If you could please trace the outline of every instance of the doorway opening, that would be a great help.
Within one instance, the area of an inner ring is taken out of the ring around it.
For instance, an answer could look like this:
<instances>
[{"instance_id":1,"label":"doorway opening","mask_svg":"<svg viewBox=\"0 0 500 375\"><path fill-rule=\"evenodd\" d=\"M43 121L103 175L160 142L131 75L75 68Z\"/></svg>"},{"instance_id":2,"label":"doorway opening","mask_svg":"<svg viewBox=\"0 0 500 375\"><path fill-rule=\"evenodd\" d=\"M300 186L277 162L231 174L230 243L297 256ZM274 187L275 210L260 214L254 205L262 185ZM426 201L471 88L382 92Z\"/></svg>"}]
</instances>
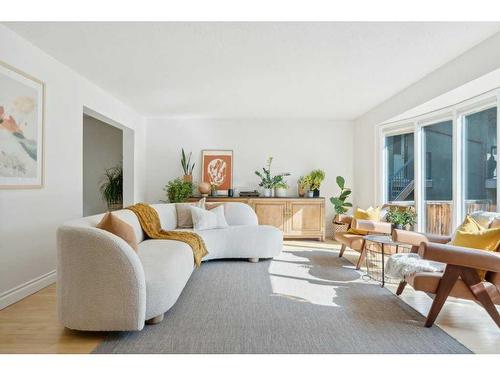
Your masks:
<instances>
[{"instance_id":1,"label":"doorway opening","mask_svg":"<svg viewBox=\"0 0 500 375\"><path fill-rule=\"evenodd\" d=\"M83 115L83 216L88 216L97 214L122 208L123 204L123 140L124 134L123 130L118 127L109 124L85 113Z\"/></svg>"}]
</instances>

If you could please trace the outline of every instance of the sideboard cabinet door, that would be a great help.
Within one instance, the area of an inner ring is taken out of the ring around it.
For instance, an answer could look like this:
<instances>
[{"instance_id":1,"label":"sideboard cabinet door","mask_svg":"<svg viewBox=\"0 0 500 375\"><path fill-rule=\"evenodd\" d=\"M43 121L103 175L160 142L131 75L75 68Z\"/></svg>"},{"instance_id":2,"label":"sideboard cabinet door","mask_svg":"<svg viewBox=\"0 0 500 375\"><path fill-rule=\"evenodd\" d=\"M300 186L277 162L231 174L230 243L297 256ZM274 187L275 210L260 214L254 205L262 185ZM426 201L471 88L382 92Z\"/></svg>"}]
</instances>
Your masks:
<instances>
[{"instance_id":1,"label":"sideboard cabinet door","mask_svg":"<svg viewBox=\"0 0 500 375\"><path fill-rule=\"evenodd\" d=\"M303 236L312 237L317 236L318 239L323 240L324 238L324 202L317 200L313 201L299 200L290 200L289 205L287 210L288 214L289 227L288 234L295 236Z\"/></svg>"},{"instance_id":2,"label":"sideboard cabinet door","mask_svg":"<svg viewBox=\"0 0 500 375\"><path fill-rule=\"evenodd\" d=\"M286 215L287 205L286 201L283 201L267 199L268 200L256 200L251 203L251 205L256 213L260 225L270 225L276 227L284 232L288 231L287 230Z\"/></svg>"}]
</instances>

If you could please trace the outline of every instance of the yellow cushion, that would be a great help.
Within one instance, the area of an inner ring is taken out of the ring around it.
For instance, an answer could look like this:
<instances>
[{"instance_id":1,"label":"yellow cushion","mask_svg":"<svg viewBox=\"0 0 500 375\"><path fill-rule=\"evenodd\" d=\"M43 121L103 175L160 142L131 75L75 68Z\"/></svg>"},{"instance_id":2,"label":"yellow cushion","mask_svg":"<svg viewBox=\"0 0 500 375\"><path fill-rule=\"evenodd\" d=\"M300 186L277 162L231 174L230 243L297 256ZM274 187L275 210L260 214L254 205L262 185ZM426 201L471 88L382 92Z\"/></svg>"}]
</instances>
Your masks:
<instances>
[{"instance_id":1,"label":"yellow cushion","mask_svg":"<svg viewBox=\"0 0 500 375\"><path fill-rule=\"evenodd\" d=\"M486 228L482 227L478 222L469 215L467 215L464 220L464 221L457 229L457 231L462 231L464 232L475 233L488 228Z\"/></svg>"},{"instance_id":2,"label":"yellow cushion","mask_svg":"<svg viewBox=\"0 0 500 375\"><path fill-rule=\"evenodd\" d=\"M353 219L358 220L369 220L377 222L381 221L380 220L380 214L381 210L380 207L372 208L374 207L370 207L366 210L362 210L364 209L357 208L353 216ZM350 233L364 235L368 233L367 231L352 229L354 228L349 228L348 232Z\"/></svg>"},{"instance_id":3,"label":"yellow cushion","mask_svg":"<svg viewBox=\"0 0 500 375\"><path fill-rule=\"evenodd\" d=\"M454 240L452 241L452 245L465 247L488 251L498 251L500 246L500 228L495 228L493 229L485 229L477 230L474 232L470 232L459 230L456 232ZM484 279L486 271L481 270L477 270L480 277Z\"/></svg>"}]
</instances>

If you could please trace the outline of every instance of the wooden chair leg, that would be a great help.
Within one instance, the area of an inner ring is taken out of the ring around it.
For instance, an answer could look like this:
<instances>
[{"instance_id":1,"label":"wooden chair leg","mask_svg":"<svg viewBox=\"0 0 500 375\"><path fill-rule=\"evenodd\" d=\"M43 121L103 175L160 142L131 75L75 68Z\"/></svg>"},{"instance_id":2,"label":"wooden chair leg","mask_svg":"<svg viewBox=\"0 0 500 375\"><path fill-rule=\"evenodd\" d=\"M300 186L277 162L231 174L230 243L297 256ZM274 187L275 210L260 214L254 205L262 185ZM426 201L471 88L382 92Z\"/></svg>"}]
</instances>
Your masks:
<instances>
[{"instance_id":1,"label":"wooden chair leg","mask_svg":"<svg viewBox=\"0 0 500 375\"><path fill-rule=\"evenodd\" d=\"M425 327L431 327L434 323L437 317L449 295L452 289L459 277L461 273L460 267L449 265L447 265L443 275L439 283L435 297L429 312L425 323Z\"/></svg>"},{"instance_id":2,"label":"wooden chair leg","mask_svg":"<svg viewBox=\"0 0 500 375\"><path fill-rule=\"evenodd\" d=\"M356 270L358 270L362 267L361 266L365 259L366 255L365 241L364 243L363 241L362 247L361 249L359 258L356 266Z\"/></svg>"},{"instance_id":3,"label":"wooden chair leg","mask_svg":"<svg viewBox=\"0 0 500 375\"><path fill-rule=\"evenodd\" d=\"M342 244L339 254L339 257L342 257L344 252L345 252L346 248L346 245L344 244Z\"/></svg>"},{"instance_id":4,"label":"wooden chair leg","mask_svg":"<svg viewBox=\"0 0 500 375\"><path fill-rule=\"evenodd\" d=\"M470 268L462 268L461 276L463 280L473 294L497 325L500 328L500 315L495 305L491 299L484 286L479 276L475 270Z\"/></svg>"},{"instance_id":5,"label":"wooden chair leg","mask_svg":"<svg viewBox=\"0 0 500 375\"><path fill-rule=\"evenodd\" d=\"M405 281L401 281L399 284L398 288L396 292L397 297L398 296L401 295L404 290L406 285L407 285L407 282Z\"/></svg>"}]
</instances>

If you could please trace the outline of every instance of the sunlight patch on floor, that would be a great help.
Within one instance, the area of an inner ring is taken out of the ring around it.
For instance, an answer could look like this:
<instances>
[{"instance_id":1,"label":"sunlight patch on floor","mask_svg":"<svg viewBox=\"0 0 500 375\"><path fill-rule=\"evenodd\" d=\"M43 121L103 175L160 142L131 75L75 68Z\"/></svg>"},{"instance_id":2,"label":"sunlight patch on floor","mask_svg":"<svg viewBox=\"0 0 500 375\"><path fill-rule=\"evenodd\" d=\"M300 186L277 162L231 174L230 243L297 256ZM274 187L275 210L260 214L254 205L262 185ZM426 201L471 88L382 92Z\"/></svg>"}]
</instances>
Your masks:
<instances>
[{"instance_id":1,"label":"sunlight patch on floor","mask_svg":"<svg viewBox=\"0 0 500 375\"><path fill-rule=\"evenodd\" d=\"M361 278L361 273L357 273L356 276L349 280L335 279L333 270L324 262L333 259L329 256L330 250L322 250L315 248L286 247L279 257L272 260L269 267L270 280L273 293L280 296L298 301L306 302L318 305L333 307L340 307L334 300L337 296L336 289L347 284L354 282L363 282ZM324 252L325 256L318 256L312 262L311 257L319 252L320 253ZM303 252L308 252L309 256L302 256ZM347 266L349 269L354 267Z\"/></svg>"}]
</instances>

